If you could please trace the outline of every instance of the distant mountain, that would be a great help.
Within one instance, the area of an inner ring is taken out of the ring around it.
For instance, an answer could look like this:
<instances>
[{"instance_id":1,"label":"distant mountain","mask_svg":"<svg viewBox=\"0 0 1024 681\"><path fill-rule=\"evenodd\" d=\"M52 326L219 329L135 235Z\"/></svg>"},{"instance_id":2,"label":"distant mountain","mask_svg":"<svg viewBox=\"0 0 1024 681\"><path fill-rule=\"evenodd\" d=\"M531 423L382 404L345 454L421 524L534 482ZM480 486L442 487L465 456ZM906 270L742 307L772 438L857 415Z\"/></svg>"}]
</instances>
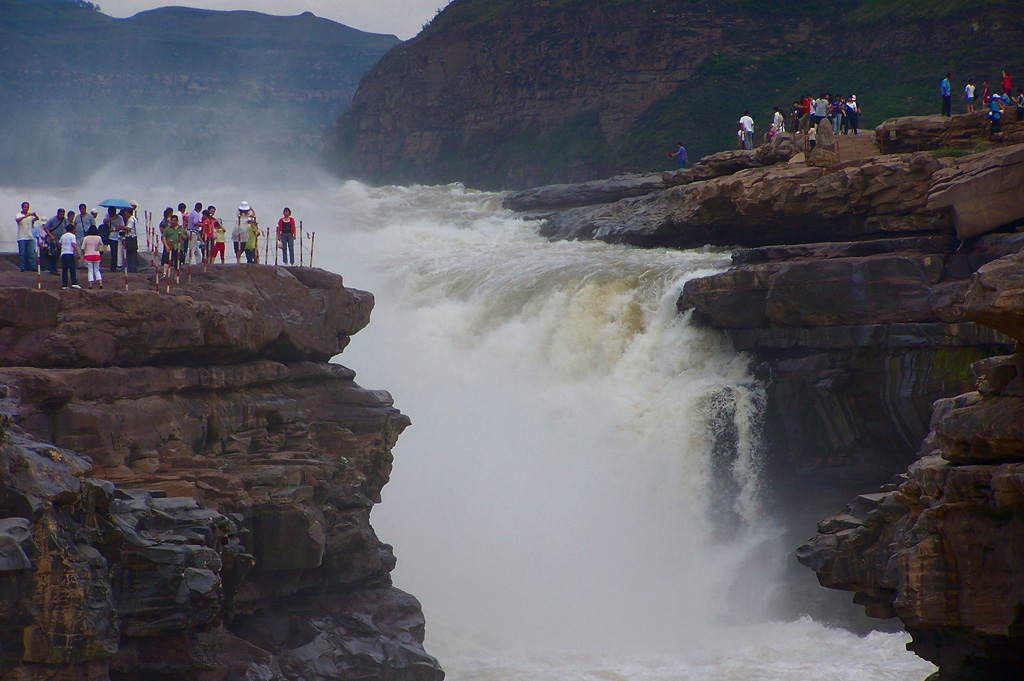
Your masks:
<instances>
[{"instance_id":1,"label":"distant mountain","mask_svg":"<svg viewBox=\"0 0 1024 681\"><path fill-rule=\"evenodd\" d=\"M832 0L828 2L772 2L768 0L453 0L421 34L391 52L364 77L351 109L331 130L336 164L380 182L441 182L459 180L483 188L514 188L554 182L580 181L626 171L660 171L675 165L666 155L682 139L692 158L736 146L737 119L749 108L763 131L775 106L786 108L802 93L840 92L859 96L866 130L890 116L939 112L938 81L951 70L958 94L968 76L997 85L1003 67L1020 79L1024 74L1024 4L1019 0Z\"/></svg>"},{"instance_id":2,"label":"distant mountain","mask_svg":"<svg viewBox=\"0 0 1024 681\"><path fill-rule=\"evenodd\" d=\"M162 162L171 167L182 167L243 149L259 157L293 156L319 151L322 131L348 107L361 76L400 40L393 36L369 34L307 13L286 18L245 11L222 12L171 7L141 13L125 20L102 14L93 4L69 0L0 0L0 184L75 181L99 166L114 162L128 168Z\"/></svg>"}]
</instances>

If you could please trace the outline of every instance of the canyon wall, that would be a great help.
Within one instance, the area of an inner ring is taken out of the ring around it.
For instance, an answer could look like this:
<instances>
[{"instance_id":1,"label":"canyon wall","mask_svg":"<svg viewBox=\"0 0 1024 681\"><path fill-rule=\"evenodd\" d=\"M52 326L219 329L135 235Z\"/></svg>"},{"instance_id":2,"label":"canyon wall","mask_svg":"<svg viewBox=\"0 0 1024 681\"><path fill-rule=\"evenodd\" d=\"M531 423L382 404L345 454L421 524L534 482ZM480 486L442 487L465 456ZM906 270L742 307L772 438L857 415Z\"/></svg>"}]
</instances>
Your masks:
<instances>
[{"instance_id":1,"label":"canyon wall","mask_svg":"<svg viewBox=\"0 0 1024 681\"><path fill-rule=\"evenodd\" d=\"M854 599L876 618L898 616L914 639L907 647L939 666L936 678L941 681L989 678L1015 678L1024 663L1021 623L1024 604L1021 538L1024 534L1024 402L1024 355L1019 351L1024 340L1024 255L1018 252L985 265L972 278L964 303L966 316L1010 336L1017 342L1014 353L981 361L971 365L972 390L936 403L928 436L921 445L917 461L879 491L862 494L842 510L819 524L818 534L798 550L798 559L816 572L823 586L855 592Z\"/></svg>"},{"instance_id":2,"label":"canyon wall","mask_svg":"<svg viewBox=\"0 0 1024 681\"><path fill-rule=\"evenodd\" d=\"M954 8L940 1L879 3L862 0L781 5L754 1L618 0L454 0L419 35L389 52L361 81L351 109L328 131L334 160L347 173L379 182L460 182L479 188L514 189L558 182L581 182L622 172L660 171L675 164L665 156L682 139L693 159L736 144L736 120L750 108L761 132L766 131L774 106L786 108L805 92L858 94L866 129L891 116L938 111L938 82L947 71L994 83L1024 37L1024 19L1013 2L963 3Z\"/></svg>"},{"instance_id":3,"label":"canyon wall","mask_svg":"<svg viewBox=\"0 0 1024 681\"><path fill-rule=\"evenodd\" d=\"M249 679L280 680L353 678L440 681L444 672L423 649L424 623L417 600L390 585L395 555L374 533L368 518L392 469L391 448L410 421L383 391L360 388L351 369L329 362L368 321L374 298L368 293L343 287L342 278L319 270L252 266L216 268L168 294L149 291L41 291L17 285L0 286L0 666L4 679Z\"/></svg>"}]
</instances>

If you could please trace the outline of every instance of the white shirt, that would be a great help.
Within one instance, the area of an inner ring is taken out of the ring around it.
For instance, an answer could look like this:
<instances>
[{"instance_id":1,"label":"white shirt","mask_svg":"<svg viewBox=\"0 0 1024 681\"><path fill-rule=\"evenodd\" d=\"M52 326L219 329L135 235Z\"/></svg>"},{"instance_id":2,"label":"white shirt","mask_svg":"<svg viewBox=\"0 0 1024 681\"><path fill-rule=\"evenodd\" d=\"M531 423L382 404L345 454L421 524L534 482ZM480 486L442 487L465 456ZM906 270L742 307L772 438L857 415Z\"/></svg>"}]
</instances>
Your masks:
<instances>
[{"instance_id":1,"label":"white shirt","mask_svg":"<svg viewBox=\"0 0 1024 681\"><path fill-rule=\"evenodd\" d=\"M967 98L973 99L976 87L972 85L967 85L964 90L965 96Z\"/></svg>"},{"instance_id":2,"label":"white shirt","mask_svg":"<svg viewBox=\"0 0 1024 681\"><path fill-rule=\"evenodd\" d=\"M75 255L77 239L74 232L70 231L61 236L59 241L61 246L61 255Z\"/></svg>"},{"instance_id":3,"label":"white shirt","mask_svg":"<svg viewBox=\"0 0 1024 681\"><path fill-rule=\"evenodd\" d=\"M742 126L744 132L754 132L754 122L750 116L744 115L739 121Z\"/></svg>"},{"instance_id":4,"label":"white shirt","mask_svg":"<svg viewBox=\"0 0 1024 681\"><path fill-rule=\"evenodd\" d=\"M17 240L31 240L35 237L34 228L37 218L31 214L27 215L23 213L19 213L16 217L16 221L18 232Z\"/></svg>"}]
</instances>

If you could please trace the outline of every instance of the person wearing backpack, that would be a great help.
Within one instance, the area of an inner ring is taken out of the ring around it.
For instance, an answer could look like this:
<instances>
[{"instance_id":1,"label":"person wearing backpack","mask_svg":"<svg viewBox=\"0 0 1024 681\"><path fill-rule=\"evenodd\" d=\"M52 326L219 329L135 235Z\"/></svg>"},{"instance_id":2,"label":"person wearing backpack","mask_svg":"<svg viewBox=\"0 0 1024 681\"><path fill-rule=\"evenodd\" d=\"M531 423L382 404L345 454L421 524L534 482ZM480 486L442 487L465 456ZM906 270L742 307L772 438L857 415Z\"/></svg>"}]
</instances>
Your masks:
<instances>
[{"instance_id":1,"label":"person wearing backpack","mask_svg":"<svg viewBox=\"0 0 1024 681\"><path fill-rule=\"evenodd\" d=\"M58 244L58 240L65 232L68 225L65 208L59 208L56 214L46 222L40 235L39 249L43 259L49 262L48 270L51 275L57 275L57 263L60 258Z\"/></svg>"}]
</instances>

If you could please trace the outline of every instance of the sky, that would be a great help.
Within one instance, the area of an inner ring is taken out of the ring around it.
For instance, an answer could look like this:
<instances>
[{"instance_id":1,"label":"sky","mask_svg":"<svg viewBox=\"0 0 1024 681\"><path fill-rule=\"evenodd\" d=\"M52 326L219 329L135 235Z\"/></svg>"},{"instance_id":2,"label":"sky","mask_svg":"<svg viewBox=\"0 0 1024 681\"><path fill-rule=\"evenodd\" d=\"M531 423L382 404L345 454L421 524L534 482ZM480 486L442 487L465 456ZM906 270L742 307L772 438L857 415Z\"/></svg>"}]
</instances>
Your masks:
<instances>
[{"instance_id":1,"label":"sky","mask_svg":"<svg viewBox=\"0 0 1024 681\"><path fill-rule=\"evenodd\" d=\"M249 10L278 15L296 15L306 11L363 31L397 35L401 40L406 40L419 33L423 26L432 19L438 10L448 4L448 0L210 0L92 0L105 14L119 18L128 17L138 12L165 6L183 6L219 10Z\"/></svg>"}]
</instances>

